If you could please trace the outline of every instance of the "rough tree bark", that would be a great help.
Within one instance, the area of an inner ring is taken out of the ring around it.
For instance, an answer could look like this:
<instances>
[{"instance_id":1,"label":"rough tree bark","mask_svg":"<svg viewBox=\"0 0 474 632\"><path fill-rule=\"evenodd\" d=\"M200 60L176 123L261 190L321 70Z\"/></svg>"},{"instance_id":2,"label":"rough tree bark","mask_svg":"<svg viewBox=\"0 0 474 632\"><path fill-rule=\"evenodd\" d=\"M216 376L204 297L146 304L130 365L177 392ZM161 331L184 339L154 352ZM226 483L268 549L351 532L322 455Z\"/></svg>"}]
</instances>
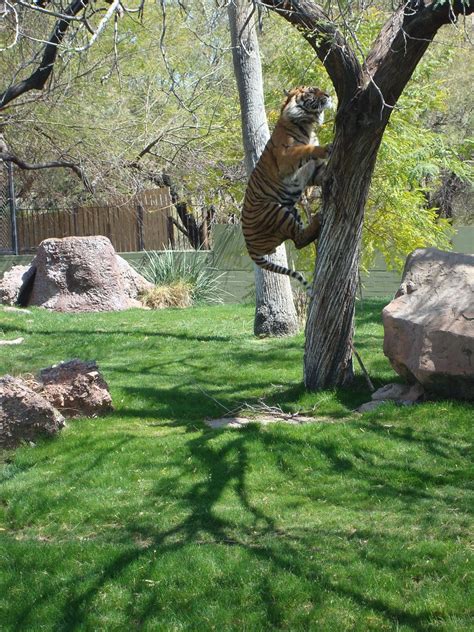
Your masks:
<instances>
[{"instance_id":1,"label":"rough tree bark","mask_svg":"<svg viewBox=\"0 0 474 632\"><path fill-rule=\"evenodd\" d=\"M262 0L268 7L278 12L298 29L314 49L327 70L336 90L338 101L333 147L322 191L322 226L315 271L312 300L307 321L304 369L305 386L311 390L349 384L353 377L351 345L353 334L354 309L365 204L381 140L393 108L421 58L441 26L455 20L457 15L470 14L474 8L474 0L430 3L426 0L414 0L399 7L385 24L363 64L359 63L349 44L323 9L310 0Z\"/></svg>"},{"instance_id":2,"label":"rough tree bark","mask_svg":"<svg viewBox=\"0 0 474 632\"><path fill-rule=\"evenodd\" d=\"M228 15L230 27L234 69L239 95L241 111L242 132L247 175L250 175L270 136L264 105L263 84L258 42L254 19L252 14L253 5L245 0L232 0L228 6ZM253 332L257 335L282 336L296 333L298 324L289 277L275 274L254 266L256 290L256 308ZM281 245L271 259L276 263L288 267L285 247Z\"/></svg>"}]
</instances>

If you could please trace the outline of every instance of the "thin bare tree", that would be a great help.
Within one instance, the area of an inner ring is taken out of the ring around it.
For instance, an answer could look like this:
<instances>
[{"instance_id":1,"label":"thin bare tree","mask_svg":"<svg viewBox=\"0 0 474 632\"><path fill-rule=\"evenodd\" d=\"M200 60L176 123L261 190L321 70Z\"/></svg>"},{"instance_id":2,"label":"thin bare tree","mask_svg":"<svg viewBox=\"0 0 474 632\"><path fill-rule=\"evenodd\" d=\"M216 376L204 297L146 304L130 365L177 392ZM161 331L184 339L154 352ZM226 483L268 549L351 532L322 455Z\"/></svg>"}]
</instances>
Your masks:
<instances>
[{"instance_id":1,"label":"thin bare tree","mask_svg":"<svg viewBox=\"0 0 474 632\"><path fill-rule=\"evenodd\" d=\"M270 136L264 105L263 84L259 47L256 28L254 7L245 0L231 0L228 5L228 14L231 36L234 71L238 89L241 109L241 120L246 169L248 176L251 173ZM273 274L254 265L256 292L256 308L254 324L254 334L259 335L281 336L293 334L299 329L289 277ZM271 258L274 263L287 267L286 247L282 244Z\"/></svg>"}]
</instances>

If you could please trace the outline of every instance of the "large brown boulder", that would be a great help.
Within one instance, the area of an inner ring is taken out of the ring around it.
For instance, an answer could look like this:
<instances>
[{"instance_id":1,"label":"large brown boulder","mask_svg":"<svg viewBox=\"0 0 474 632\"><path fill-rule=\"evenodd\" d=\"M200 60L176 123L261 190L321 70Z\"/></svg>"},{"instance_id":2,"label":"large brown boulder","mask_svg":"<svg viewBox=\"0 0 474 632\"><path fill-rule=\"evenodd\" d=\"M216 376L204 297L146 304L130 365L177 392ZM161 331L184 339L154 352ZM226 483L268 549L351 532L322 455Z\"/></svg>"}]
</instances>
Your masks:
<instances>
[{"instance_id":1,"label":"large brown boulder","mask_svg":"<svg viewBox=\"0 0 474 632\"><path fill-rule=\"evenodd\" d=\"M113 410L112 401L108 386L95 361L82 361L78 359L73 359L41 370L39 374L41 393L46 399L66 417L86 416L93 417L105 414Z\"/></svg>"},{"instance_id":2,"label":"large brown boulder","mask_svg":"<svg viewBox=\"0 0 474 632\"><path fill-rule=\"evenodd\" d=\"M384 337L384 352L397 372L410 382L419 381L429 395L437 397L448 397L474 400L474 255L446 252L430 248L414 251L407 259L400 288L395 298L383 311Z\"/></svg>"},{"instance_id":3,"label":"large brown boulder","mask_svg":"<svg viewBox=\"0 0 474 632\"><path fill-rule=\"evenodd\" d=\"M37 271L27 305L34 305L57 311L69 312L111 311L121 310L133 307L143 307L138 298L138 293L154 286L136 273L126 261L117 256L109 239L101 235L91 237L69 237L61 239L48 239L41 242L32 265Z\"/></svg>"},{"instance_id":4,"label":"large brown boulder","mask_svg":"<svg viewBox=\"0 0 474 632\"><path fill-rule=\"evenodd\" d=\"M0 380L0 448L12 448L16 446L22 441L35 441L38 437L54 435L64 426L64 418L47 400L30 388L20 379L5 374Z\"/></svg>"},{"instance_id":5,"label":"large brown boulder","mask_svg":"<svg viewBox=\"0 0 474 632\"><path fill-rule=\"evenodd\" d=\"M120 272L122 280L124 293L131 299L136 299L146 292L153 289L154 285L147 280L141 275L124 259L118 255L115 255Z\"/></svg>"}]
</instances>

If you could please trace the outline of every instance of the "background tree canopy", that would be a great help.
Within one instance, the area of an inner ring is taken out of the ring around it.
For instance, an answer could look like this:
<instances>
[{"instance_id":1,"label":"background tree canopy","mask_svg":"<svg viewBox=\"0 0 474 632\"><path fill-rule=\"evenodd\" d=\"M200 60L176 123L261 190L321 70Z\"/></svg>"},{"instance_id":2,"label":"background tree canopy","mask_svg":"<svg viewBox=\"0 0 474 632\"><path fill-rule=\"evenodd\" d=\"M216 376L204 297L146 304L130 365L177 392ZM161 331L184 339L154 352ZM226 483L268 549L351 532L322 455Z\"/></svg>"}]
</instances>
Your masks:
<instances>
[{"instance_id":1,"label":"background tree canopy","mask_svg":"<svg viewBox=\"0 0 474 632\"><path fill-rule=\"evenodd\" d=\"M117 193L131 193L153 185L156 175L168 173L188 203L188 211L215 204L220 221L230 214L238 215L245 184L237 95L234 83L226 12L208 0L179 3L164 2L147 6L144 12L125 14L107 27L90 48L80 53L72 49L84 46L82 31L74 25L45 92L27 93L1 111L0 126L11 152L30 162L63 159L79 164L94 187L94 196L105 197ZM472 181L471 145L468 139L472 108L467 88L472 82L472 71L466 55L468 44L454 26L442 34L427 52L397 105L382 142L366 211L363 241L363 266L369 266L377 249L382 252L389 266L401 267L407 252L424 245L448 247L452 223L438 212L446 182L465 183ZM262 13L260 38L269 124L276 122L284 89L303 83L333 90L324 68L300 34L276 15ZM12 18L3 32L0 59L1 90L31 72L31 62L38 54L58 18L16 6L23 28L17 44L9 48L14 32ZM24 205L69 207L91 196L71 171L16 172L21 184L16 187ZM381 1L362 13L353 2L346 5L346 27L357 43L356 52L362 58L391 10ZM321 144L331 140L333 120L328 119L320 135ZM305 249L300 264L309 270L313 249ZM92 27L98 25L106 10L92 14ZM60 3L48 3L57 11L65 9Z\"/></svg>"}]
</instances>

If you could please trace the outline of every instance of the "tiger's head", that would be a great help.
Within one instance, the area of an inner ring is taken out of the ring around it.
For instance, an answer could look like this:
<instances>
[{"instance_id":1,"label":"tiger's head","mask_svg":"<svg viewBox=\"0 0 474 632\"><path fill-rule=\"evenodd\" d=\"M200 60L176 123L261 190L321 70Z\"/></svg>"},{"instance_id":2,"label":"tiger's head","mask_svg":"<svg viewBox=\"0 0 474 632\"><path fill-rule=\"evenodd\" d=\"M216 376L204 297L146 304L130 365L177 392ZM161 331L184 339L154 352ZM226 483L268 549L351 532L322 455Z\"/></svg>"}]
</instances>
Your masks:
<instances>
[{"instance_id":1,"label":"tiger's head","mask_svg":"<svg viewBox=\"0 0 474 632\"><path fill-rule=\"evenodd\" d=\"M324 110L328 109L333 107L331 96L316 87L300 86L286 93L286 98L282 106L281 113L285 118L299 122L315 123L316 121L320 126L324 121Z\"/></svg>"}]
</instances>

